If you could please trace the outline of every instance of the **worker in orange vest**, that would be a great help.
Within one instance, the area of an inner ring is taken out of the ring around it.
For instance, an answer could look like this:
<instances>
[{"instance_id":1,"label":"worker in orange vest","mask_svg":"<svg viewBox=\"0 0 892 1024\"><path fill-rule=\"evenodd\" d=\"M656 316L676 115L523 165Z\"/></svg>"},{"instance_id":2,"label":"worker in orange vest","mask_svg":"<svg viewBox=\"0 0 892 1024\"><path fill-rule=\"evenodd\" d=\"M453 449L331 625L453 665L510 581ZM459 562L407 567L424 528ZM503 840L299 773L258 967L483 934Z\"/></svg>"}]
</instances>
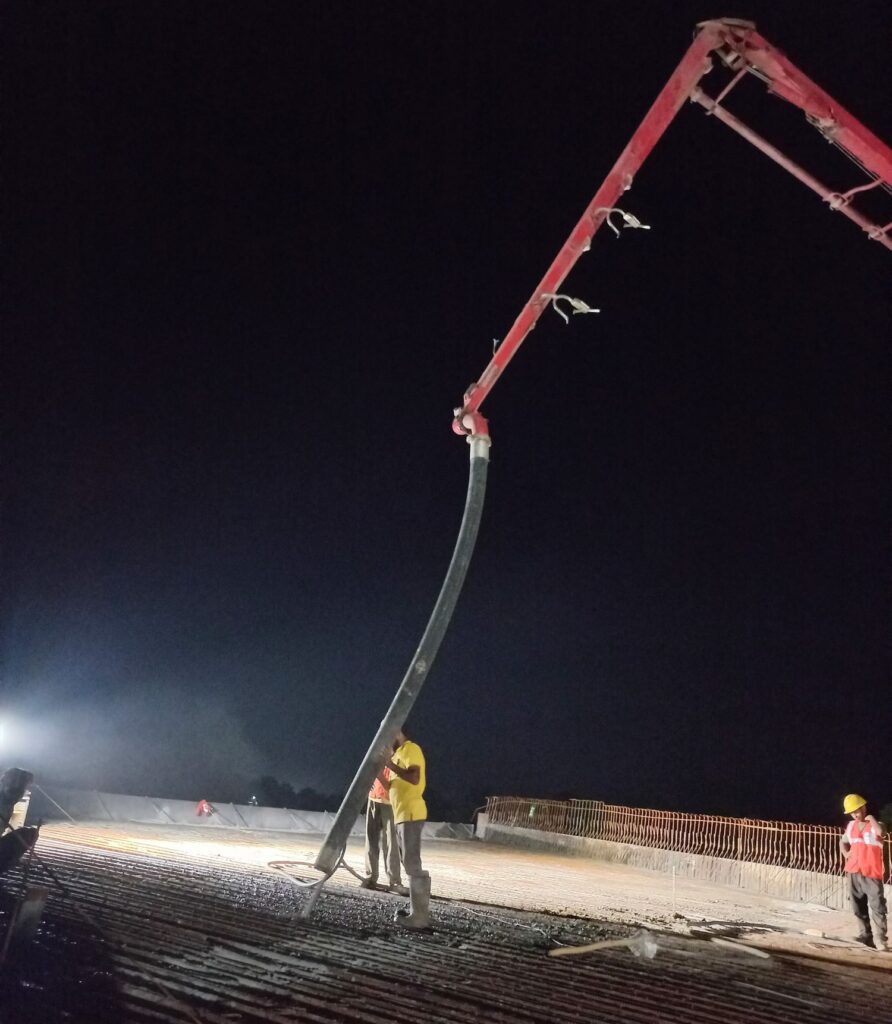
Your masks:
<instances>
[{"instance_id":1,"label":"worker in orange vest","mask_svg":"<svg viewBox=\"0 0 892 1024\"><path fill-rule=\"evenodd\" d=\"M406 897L410 892L401 882L400 854L393 811L388 791L392 773L386 766L382 771L380 778L376 778L369 792L365 836L365 858L366 874L360 883L361 887L375 889L377 884L380 850L388 877L390 892Z\"/></svg>"},{"instance_id":2,"label":"worker in orange vest","mask_svg":"<svg viewBox=\"0 0 892 1024\"><path fill-rule=\"evenodd\" d=\"M852 818L840 840L840 848L845 860L845 869L849 882L849 894L852 907L861 929L857 940L882 952L888 951L887 938L887 910L883 882L884 871L883 852L883 827L874 816L867 813L867 801L859 794L848 794L844 799L844 810ZM871 916L873 920L873 936L871 932Z\"/></svg>"}]
</instances>

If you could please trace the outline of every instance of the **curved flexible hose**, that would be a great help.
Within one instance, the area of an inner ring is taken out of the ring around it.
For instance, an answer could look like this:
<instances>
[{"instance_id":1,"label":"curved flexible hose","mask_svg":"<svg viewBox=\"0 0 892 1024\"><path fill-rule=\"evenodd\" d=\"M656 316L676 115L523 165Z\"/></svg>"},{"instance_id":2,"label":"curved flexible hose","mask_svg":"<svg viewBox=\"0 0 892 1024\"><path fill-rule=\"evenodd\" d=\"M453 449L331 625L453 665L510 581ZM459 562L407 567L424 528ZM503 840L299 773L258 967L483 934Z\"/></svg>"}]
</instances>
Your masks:
<instances>
[{"instance_id":1,"label":"curved flexible hose","mask_svg":"<svg viewBox=\"0 0 892 1024\"><path fill-rule=\"evenodd\" d=\"M474 435L467 438L471 447L469 480L463 518L450 564L436 603L421 640L407 671L385 717L348 790L319 852L314 866L325 875L318 883L320 889L335 870L342 858L348 838L374 779L380 770L426 679L449 624L470 564L482 515L486 487L490 440L488 436ZM309 917L313 908L309 903L303 916Z\"/></svg>"}]
</instances>

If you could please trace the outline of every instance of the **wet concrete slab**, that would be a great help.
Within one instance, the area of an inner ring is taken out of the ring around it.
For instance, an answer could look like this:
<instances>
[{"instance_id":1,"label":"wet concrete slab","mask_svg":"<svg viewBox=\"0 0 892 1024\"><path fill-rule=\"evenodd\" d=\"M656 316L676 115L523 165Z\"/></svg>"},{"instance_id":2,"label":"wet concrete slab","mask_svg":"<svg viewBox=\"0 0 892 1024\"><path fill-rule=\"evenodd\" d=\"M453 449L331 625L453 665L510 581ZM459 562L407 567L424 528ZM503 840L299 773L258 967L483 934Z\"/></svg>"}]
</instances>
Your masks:
<instances>
[{"instance_id":1,"label":"wet concrete slab","mask_svg":"<svg viewBox=\"0 0 892 1024\"><path fill-rule=\"evenodd\" d=\"M359 889L354 878L341 870L326 886L310 923L298 917L307 893L295 883L317 876L309 866L320 840L269 833L200 833L187 827L76 825L45 827L37 852L67 891L52 891L44 924L30 946L11 957L15 1004L10 1003L3 1021L392 1021L649 1022L836 1021L854 1005L871 1005L872 1020L892 1021L887 999L891 980L882 955L836 947L831 961L817 946L834 944L801 933L845 928L830 911L696 885L629 868L448 840L427 842L424 862L434 878L434 930L408 935L392 922L404 899ZM658 956L646 961L621 948L572 957L548 957L548 949L631 935L643 923L657 935ZM768 959L710 941L713 936L733 937L771 949ZM345 859L360 868L361 846L351 843ZM4 881L5 896L12 897L20 877ZM45 881L35 864L31 880Z\"/></svg>"}]
</instances>

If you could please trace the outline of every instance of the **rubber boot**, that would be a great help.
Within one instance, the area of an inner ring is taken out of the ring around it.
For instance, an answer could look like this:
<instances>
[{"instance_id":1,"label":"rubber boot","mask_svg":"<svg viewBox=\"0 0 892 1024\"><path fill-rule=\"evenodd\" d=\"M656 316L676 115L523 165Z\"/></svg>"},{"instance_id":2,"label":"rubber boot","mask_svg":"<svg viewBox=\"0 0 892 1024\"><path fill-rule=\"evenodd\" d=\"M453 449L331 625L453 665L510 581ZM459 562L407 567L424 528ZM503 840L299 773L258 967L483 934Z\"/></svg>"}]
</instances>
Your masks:
<instances>
[{"instance_id":1,"label":"rubber boot","mask_svg":"<svg viewBox=\"0 0 892 1024\"><path fill-rule=\"evenodd\" d=\"M396 923L403 927L418 930L430 927L431 921L429 906L431 883L429 873L422 876L410 876L410 902L411 912L408 913L404 910L398 911L394 919Z\"/></svg>"}]
</instances>

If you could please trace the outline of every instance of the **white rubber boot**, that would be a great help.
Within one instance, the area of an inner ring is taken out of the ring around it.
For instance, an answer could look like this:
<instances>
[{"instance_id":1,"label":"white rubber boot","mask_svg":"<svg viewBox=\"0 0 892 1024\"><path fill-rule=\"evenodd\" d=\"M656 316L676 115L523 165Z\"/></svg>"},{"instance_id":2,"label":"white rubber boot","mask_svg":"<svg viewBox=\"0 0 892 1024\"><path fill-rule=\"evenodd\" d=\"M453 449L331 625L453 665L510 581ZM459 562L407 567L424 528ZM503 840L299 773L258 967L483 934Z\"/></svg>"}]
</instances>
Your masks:
<instances>
[{"instance_id":1,"label":"white rubber boot","mask_svg":"<svg viewBox=\"0 0 892 1024\"><path fill-rule=\"evenodd\" d=\"M429 909L431 882L429 874L410 877L410 902L411 912L408 913L404 910L398 911L394 919L396 923L403 927L417 930L431 927L431 919Z\"/></svg>"}]
</instances>

